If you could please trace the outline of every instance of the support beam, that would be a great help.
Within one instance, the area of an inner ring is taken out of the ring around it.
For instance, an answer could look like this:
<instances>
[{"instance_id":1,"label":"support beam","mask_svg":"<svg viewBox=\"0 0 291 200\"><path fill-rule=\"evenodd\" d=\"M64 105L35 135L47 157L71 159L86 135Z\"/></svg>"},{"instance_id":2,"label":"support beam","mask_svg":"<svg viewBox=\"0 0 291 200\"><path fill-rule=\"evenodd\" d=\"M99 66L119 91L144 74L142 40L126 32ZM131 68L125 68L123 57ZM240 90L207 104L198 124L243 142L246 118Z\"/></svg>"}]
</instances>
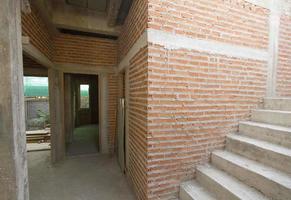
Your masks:
<instances>
[{"instance_id":1,"label":"support beam","mask_svg":"<svg viewBox=\"0 0 291 200\"><path fill-rule=\"evenodd\" d=\"M26 67L24 67L24 76L34 76L43 77L47 77L48 75L48 70L44 68L27 67Z\"/></svg>"},{"instance_id":2,"label":"support beam","mask_svg":"<svg viewBox=\"0 0 291 200\"><path fill-rule=\"evenodd\" d=\"M112 27L116 25L117 20L119 11L121 6L122 0L110 0L109 2L108 11L108 16L107 18L108 22L107 22L109 27Z\"/></svg>"},{"instance_id":3,"label":"support beam","mask_svg":"<svg viewBox=\"0 0 291 200\"><path fill-rule=\"evenodd\" d=\"M23 46L23 50L27 55L40 64L48 68L54 68L54 63L50 61L47 57L34 46L29 42L29 38L25 37L22 38Z\"/></svg>"},{"instance_id":4,"label":"support beam","mask_svg":"<svg viewBox=\"0 0 291 200\"><path fill-rule=\"evenodd\" d=\"M91 65L91 66L80 64L67 63L64 63L60 64L56 64L56 68L64 72L65 73L69 73L86 74L95 74L97 75L103 73L115 73L117 72L117 68L112 66L113 67L107 66L108 67L103 67Z\"/></svg>"},{"instance_id":5,"label":"support beam","mask_svg":"<svg viewBox=\"0 0 291 200\"><path fill-rule=\"evenodd\" d=\"M29 200L28 187L28 178L26 152L25 127L24 101L23 84L23 78L21 32L21 16L20 1L16 0L0 0L0 82L0 89L1 93L0 98L0 199L7 200Z\"/></svg>"},{"instance_id":6,"label":"support beam","mask_svg":"<svg viewBox=\"0 0 291 200\"><path fill-rule=\"evenodd\" d=\"M108 136L108 75L104 73L105 74L100 74L98 78L99 82L99 123L100 127L99 131L100 131L99 137L100 145L100 152L105 154L109 153Z\"/></svg>"},{"instance_id":7,"label":"support beam","mask_svg":"<svg viewBox=\"0 0 291 200\"><path fill-rule=\"evenodd\" d=\"M64 120L64 76L63 72L60 71L55 69L49 69L48 71L49 85L49 103L50 111L51 133L51 158L53 163L55 163L61 161L65 158L65 143Z\"/></svg>"}]
</instances>

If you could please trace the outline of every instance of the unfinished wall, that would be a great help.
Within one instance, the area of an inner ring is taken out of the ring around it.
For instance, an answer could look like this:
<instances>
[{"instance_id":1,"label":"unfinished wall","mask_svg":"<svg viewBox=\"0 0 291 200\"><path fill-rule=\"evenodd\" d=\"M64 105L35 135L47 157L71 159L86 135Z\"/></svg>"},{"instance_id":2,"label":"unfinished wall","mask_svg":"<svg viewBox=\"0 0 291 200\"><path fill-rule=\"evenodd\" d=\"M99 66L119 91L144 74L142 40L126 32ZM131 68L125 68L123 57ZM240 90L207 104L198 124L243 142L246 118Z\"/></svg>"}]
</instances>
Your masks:
<instances>
[{"instance_id":1,"label":"unfinished wall","mask_svg":"<svg viewBox=\"0 0 291 200\"><path fill-rule=\"evenodd\" d=\"M238 121L248 119L251 110L259 105L266 92L269 23L268 19L270 11L242 0L226 1L217 0L213 1L201 0L197 1L187 0L180 1L172 0L151 0L147 1L135 1L128 16L119 40L120 66L124 65L128 60L129 83L129 176L133 182L139 199L177 199L180 182L193 178L195 174L195 166L199 163L207 162L211 151L224 146L225 135L237 131ZM145 17L140 17L139 13L147 13ZM145 19L146 25L140 23Z\"/></svg>"},{"instance_id":2,"label":"unfinished wall","mask_svg":"<svg viewBox=\"0 0 291 200\"><path fill-rule=\"evenodd\" d=\"M276 76L277 84L276 86L277 90L277 96L287 97L291 97L291 15L282 14L280 19L279 40L279 50L278 54L277 71L277 78Z\"/></svg>"},{"instance_id":3,"label":"unfinished wall","mask_svg":"<svg viewBox=\"0 0 291 200\"><path fill-rule=\"evenodd\" d=\"M128 60L125 67L127 67L128 73L128 77L124 77L128 80L129 85L128 98L127 96L128 114L128 156L127 160L128 166L127 173L132 183L138 199L147 199L148 194L147 193L147 138L147 59L147 47L143 48L132 54L129 52L130 50L145 31L147 26L147 2L144 0L137 0L132 2L132 5L121 31L118 42L118 51L119 61Z\"/></svg>"},{"instance_id":4,"label":"unfinished wall","mask_svg":"<svg viewBox=\"0 0 291 200\"><path fill-rule=\"evenodd\" d=\"M51 36L45 23L42 19L36 8L32 5L31 6L31 13L27 14L22 13L21 21L22 27L22 35L24 36L28 36L32 45L33 45L42 53L49 59L52 60L53 52L52 36Z\"/></svg>"},{"instance_id":5,"label":"unfinished wall","mask_svg":"<svg viewBox=\"0 0 291 200\"><path fill-rule=\"evenodd\" d=\"M251 109L256 108L265 94L266 89L267 63L266 54L268 46L268 10L240 0L232 1L225 1L217 0L213 1L203 0L196 1L186 0L181 1L171 0L164 1L160 0L149 0L149 29L154 30L152 36L149 34L149 91L148 117L149 121L148 128L148 179L149 199L173 199L177 198L179 186L182 181L193 178L196 164L208 161L210 152L224 146L226 134L237 131L238 121L248 119ZM258 59L246 53L253 50L259 54ZM164 39L156 38L157 33ZM240 55L232 54L239 51ZM221 46L216 50L214 46Z\"/></svg>"},{"instance_id":6,"label":"unfinished wall","mask_svg":"<svg viewBox=\"0 0 291 200\"><path fill-rule=\"evenodd\" d=\"M117 62L117 41L113 40L91 37L80 36L68 34L59 34L54 39L54 63L62 63L81 64L89 66L96 68L107 67L111 67L116 66Z\"/></svg>"},{"instance_id":7,"label":"unfinished wall","mask_svg":"<svg viewBox=\"0 0 291 200\"><path fill-rule=\"evenodd\" d=\"M134 44L144 32L147 27L148 15L148 10L147 6L148 6L147 2L144 0L135 0L133 2L127 17L124 24L121 29L121 34L120 32L118 43L119 43L118 47L118 51L119 61L121 61L126 55L132 47Z\"/></svg>"}]
</instances>

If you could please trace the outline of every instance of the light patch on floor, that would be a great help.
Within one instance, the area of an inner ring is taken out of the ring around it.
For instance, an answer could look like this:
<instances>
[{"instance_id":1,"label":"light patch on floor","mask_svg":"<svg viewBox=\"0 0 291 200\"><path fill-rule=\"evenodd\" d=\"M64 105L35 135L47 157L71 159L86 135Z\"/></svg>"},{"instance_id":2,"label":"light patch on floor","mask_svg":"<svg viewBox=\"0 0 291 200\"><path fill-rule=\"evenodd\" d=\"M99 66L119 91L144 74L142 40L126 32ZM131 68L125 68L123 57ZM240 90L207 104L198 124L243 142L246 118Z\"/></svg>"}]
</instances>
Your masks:
<instances>
[{"instance_id":1,"label":"light patch on floor","mask_svg":"<svg viewBox=\"0 0 291 200\"><path fill-rule=\"evenodd\" d=\"M78 127L74 129L73 139L72 143L68 144L67 149L67 155L70 156L80 155L89 154L96 154L98 153L99 133L99 129L97 124L93 124L91 125L86 125Z\"/></svg>"},{"instance_id":2,"label":"light patch on floor","mask_svg":"<svg viewBox=\"0 0 291 200\"><path fill-rule=\"evenodd\" d=\"M115 157L110 157L107 155L82 156L70 157L63 162L53 167L50 163L50 151L43 151L41 152L28 152L29 181L30 191L30 200L134 200L135 197L124 176L121 172Z\"/></svg>"}]
</instances>

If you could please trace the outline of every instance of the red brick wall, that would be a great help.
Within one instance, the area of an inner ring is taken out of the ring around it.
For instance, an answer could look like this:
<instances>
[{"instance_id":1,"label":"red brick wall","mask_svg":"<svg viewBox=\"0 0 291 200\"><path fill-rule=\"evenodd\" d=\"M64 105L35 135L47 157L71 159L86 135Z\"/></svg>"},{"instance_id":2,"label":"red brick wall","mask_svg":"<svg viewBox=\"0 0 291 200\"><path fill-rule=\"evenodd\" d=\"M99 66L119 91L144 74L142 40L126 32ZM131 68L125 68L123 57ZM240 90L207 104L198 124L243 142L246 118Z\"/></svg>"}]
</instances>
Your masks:
<instances>
[{"instance_id":1,"label":"red brick wall","mask_svg":"<svg viewBox=\"0 0 291 200\"><path fill-rule=\"evenodd\" d=\"M151 44L149 47L149 58L148 75L149 79L148 120L148 165L149 199L173 199L177 198L179 186L182 181L193 178L196 164L208 161L209 153L215 149L224 147L225 135L237 131L238 121L246 119L249 117L251 109L256 108L260 101L265 96L266 84L266 62L215 55L189 50L182 49L176 50L168 50L160 46Z\"/></svg>"},{"instance_id":2,"label":"red brick wall","mask_svg":"<svg viewBox=\"0 0 291 200\"><path fill-rule=\"evenodd\" d=\"M118 52L119 60L120 60L127 54L130 49L140 36L145 30L147 26L148 15L147 12L148 8L146 7L148 6L146 0L135 0L133 2L130 10L124 24L121 29L121 31L118 42L119 42Z\"/></svg>"},{"instance_id":3,"label":"red brick wall","mask_svg":"<svg viewBox=\"0 0 291 200\"><path fill-rule=\"evenodd\" d=\"M177 199L180 183L195 176L195 166L199 163L204 163L208 161L210 152L215 149L224 147L225 135L238 130L238 121L248 119L250 115L250 110L257 107L265 95L267 74L267 61L252 60L213 54L184 49L166 49L165 47L149 43L148 50L148 123L147 134L148 142L147 157L148 185L147 189L148 199ZM267 52L268 48L268 19L269 11L240 0L231 1L219 0L210 1L206 0L199 0L195 1L189 0L149 0L149 17L148 28L155 29L180 36L182 35L191 38L212 41L258 49Z\"/></svg>"},{"instance_id":4,"label":"red brick wall","mask_svg":"<svg viewBox=\"0 0 291 200\"><path fill-rule=\"evenodd\" d=\"M132 182L138 199L147 199L147 132L147 92L147 48L142 49L131 59L129 69L129 122L129 154L128 161L129 165L127 171L128 175ZM147 27L147 16L148 5L146 0L134 0L124 24L122 27L118 42L118 56L120 61L125 57L130 49L146 29Z\"/></svg>"},{"instance_id":5,"label":"red brick wall","mask_svg":"<svg viewBox=\"0 0 291 200\"><path fill-rule=\"evenodd\" d=\"M261 48L268 48L268 16L269 10L255 6L243 0L210 0L165 0L149 0L149 28L160 30L177 34L179 34L194 38L213 40L252 47Z\"/></svg>"},{"instance_id":6,"label":"red brick wall","mask_svg":"<svg viewBox=\"0 0 291 200\"><path fill-rule=\"evenodd\" d=\"M148 131L147 129L148 123L147 119L148 107L147 108L148 100L147 102L148 94L148 84L147 69L148 63L147 48L145 47L138 52L132 59L129 69L129 159L129 166L128 170L129 176L133 183L138 199L147 199L147 189L148 185L147 178L147 164L148 160L147 151L148 148L147 143L147 135Z\"/></svg>"},{"instance_id":7,"label":"red brick wall","mask_svg":"<svg viewBox=\"0 0 291 200\"><path fill-rule=\"evenodd\" d=\"M67 34L59 34L54 40L54 61L57 63L69 63L80 64L97 67L112 67L117 65L117 41L113 40L105 39L90 37L78 36Z\"/></svg>"},{"instance_id":8,"label":"red brick wall","mask_svg":"<svg viewBox=\"0 0 291 200\"><path fill-rule=\"evenodd\" d=\"M30 14L22 14L21 22L22 26L22 35L24 36L28 36L30 39L31 44L33 45L41 52L47 57L52 60L53 53L52 38L44 22L37 11L33 6L31 7L32 11Z\"/></svg>"},{"instance_id":9,"label":"red brick wall","mask_svg":"<svg viewBox=\"0 0 291 200\"><path fill-rule=\"evenodd\" d=\"M278 96L287 97L291 97L291 16L283 15L282 14L280 22L279 45L278 63L277 70L277 94Z\"/></svg>"},{"instance_id":10,"label":"red brick wall","mask_svg":"<svg viewBox=\"0 0 291 200\"><path fill-rule=\"evenodd\" d=\"M109 152L112 153L114 152L115 143L116 139L116 124L117 106L118 86L118 78L116 74L114 73L110 73L108 79L108 93L109 97L108 102L108 126L109 138L108 136L109 142Z\"/></svg>"}]
</instances>

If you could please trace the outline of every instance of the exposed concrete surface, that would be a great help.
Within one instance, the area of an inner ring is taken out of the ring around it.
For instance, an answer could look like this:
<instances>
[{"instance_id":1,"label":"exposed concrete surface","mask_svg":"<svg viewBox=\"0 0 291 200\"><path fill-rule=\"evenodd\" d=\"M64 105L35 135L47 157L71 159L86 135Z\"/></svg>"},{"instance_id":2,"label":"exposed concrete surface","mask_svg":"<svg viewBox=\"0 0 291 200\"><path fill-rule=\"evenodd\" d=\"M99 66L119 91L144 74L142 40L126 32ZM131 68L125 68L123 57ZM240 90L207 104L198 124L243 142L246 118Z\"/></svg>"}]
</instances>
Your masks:
<instances>
[{"instance_id":1,"label":"exposed concrete surface","mask_svg":"<svg viewBox=\"0 0 291 200\"><path fill-rule=\"evenodd\" d=\"M115 157L110 158L106 155L101 154L93 156L81 156L67 159L63 162L53 166L50 163L50 152L28 152L29 178L31 196L30 200L134 200L135 197L128 184L125 177L121 172Z\"/></svg>"},{"instance_id":2,"label":"exposed concrete surface","mask_svg":"<svg viewBox=\"0 0 291 200\"><path fill-rule=\"evenodd\" d=\"M240 122L238 134L233 134L227 135L226 142L226 149L222 151L216 151L211 154L211 165L206 165L197 167L197 177L196 182L186 182L180 185L180 199L183 200L210 199L209 196L213 193L217 199L266 199L291 200L291 151L290 147L291 135L291 128L287 126L291 124L290 99L286 98L266 98L264 102L264 110L255 110L252 114L252 121L246 122Z\"/></svg>"},{"instance_id":3,"label":"exposed concrete surface","mask_svg":"<svg viewBox=\"0 0 291 200\"><path fill-rule=\"evenodd\" d=\"M97 12L93 10L90 10L73 6L58 2L58 3L54 4L53 11L53 23L56 27L72 29L82 31L93 32L112 35L118 35L119 33L119 28L117 27L109 27L107 23L107 17L106 13L101 12Z\"/></svg>"},{"instance_id":4,"label":"exposed concrete surface","mask_svg":"<svg viewBox=\"0 0 291 200\"><path fill-rule=\"evenodd\" d=\"M26 157L25 126L24 104L23 83L23 73L21 35L20 1L16 0L0 0L0 92L0 173L0 200L29 200L28 190L27 169Z\"/></svg>"}]
</instances>

